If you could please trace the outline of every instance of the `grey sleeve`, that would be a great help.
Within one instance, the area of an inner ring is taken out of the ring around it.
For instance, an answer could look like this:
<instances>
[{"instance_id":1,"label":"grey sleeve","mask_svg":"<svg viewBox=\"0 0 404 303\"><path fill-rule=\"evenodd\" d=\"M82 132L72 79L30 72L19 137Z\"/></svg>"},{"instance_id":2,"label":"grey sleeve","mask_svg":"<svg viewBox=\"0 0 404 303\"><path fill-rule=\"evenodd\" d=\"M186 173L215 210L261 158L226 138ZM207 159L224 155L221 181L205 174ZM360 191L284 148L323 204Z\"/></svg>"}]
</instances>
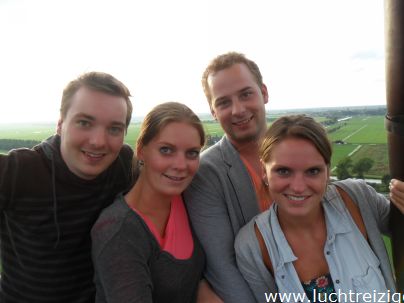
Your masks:
<instances>
[{"instance_id":1,"label":"grey sleeve","mask_svg":"<svg viewBox=\"0 0 404 303\"><path fill-rule=\"evenodd\" d=\"M130 241L129 238L136 239L139 232L134 231L130 238L128 235L117 234L105 243L97 243L98 239L103 239L94 234L93 239L93 260L95 272L96 294L96 303L106 302L111 303L152 303L152 285L151 276L147 262L148 258L147 247L143 241Z\"/></svg>"},{"instance_id":2,"label":"grey sleeve","mask_svg":"<svg viewBox=\"0 0 404 303\"><path fill-rule=\"evenodd\" d=\"M361 180L346 179L346 180L336 182L336 184L344 189L353 199L358 205L361 211L361 213L364 219L370 214L375 220L380 231L384 234L389 234L389 227L390 201L383 195L377 192L374 188L369 185L367 185L365 181Z\"/></svg>"},{"instance_id":3,"label":"grey sleeve","mask_svg":"<svg viewBox=\"0 0 404 303\"><path fill-rule=\"evenodd\" d=\"M235 235L230 221L225 199L219 178L208 170L200 171L195 178L184 194L185 199L191 223L196 234L204 249L207 260L207 265L205 271L205 276L215 291L221 298L224 302L233 303L239 303L254 302L254 297L246 282L243 278L237 266L235 257L234 246Z\"/></svg>"},{"instance_id":4,"label":"grey sleeve","mask_svg":"<svg viewBox=\"0 0 404 303\"><path fill-rule=\"evenodd\" d=\"M263 302L267 302L267 297L269 293L276 293L276 287L275 282L271 274L267 269L263 261L258 241L255 234L254 227L254 219L242 228L236 238L235 245L235 249L238 267L253 293L255 297L255 301L259 303Z\"/></svg>"}]
</instances>

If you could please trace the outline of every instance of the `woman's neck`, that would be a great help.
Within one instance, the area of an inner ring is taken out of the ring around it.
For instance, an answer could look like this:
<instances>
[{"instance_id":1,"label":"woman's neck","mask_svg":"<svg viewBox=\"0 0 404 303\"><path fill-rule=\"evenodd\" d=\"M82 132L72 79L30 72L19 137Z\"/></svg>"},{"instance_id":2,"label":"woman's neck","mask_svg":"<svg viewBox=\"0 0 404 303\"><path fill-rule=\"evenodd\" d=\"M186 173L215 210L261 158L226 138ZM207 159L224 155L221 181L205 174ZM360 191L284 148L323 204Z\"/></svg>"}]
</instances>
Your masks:
<instances>
[{"instance_id":1,"label":"woman's neck","mask_svg":"<svg viewBox=\"0 0 404 303\"><path fill-rule=\"evenodd\" d=\"M302 217L297 217L288 215L278 208L278 220L281 227L283 231L288 230L288 231L305 232L309 232L313 230L317 230L320 228L325 227L325 219L323 207L322 208L321 203L318 208L315 209L310 213L306 216Z\"/></svg>"},{"instance_id":2,"label":"woman's neck","mask_svg":"<svg viewBox=\"0 0 404 303\"><path fill-rule=\"evenodd\" d=\"M140 212L152 221L162 236L164 235L165 227L167 223L170 213L172 196L163 195L153 190L151 186L140 176L136 183L129 192L125 195L125 199L127 203L130 207L135 209Z\"/></svg>"}]
</instances>

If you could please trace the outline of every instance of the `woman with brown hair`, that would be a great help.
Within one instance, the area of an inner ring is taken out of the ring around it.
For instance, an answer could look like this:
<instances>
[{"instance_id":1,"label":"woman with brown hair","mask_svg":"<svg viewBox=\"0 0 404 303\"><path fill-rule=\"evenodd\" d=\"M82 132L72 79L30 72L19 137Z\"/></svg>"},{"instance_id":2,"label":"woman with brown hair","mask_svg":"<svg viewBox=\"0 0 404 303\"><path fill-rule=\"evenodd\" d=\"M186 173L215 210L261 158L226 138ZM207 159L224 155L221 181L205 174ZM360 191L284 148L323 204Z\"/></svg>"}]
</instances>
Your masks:
<instances>
[{"instance_id":1,"label":"woman with brown hair","mask_svg":"<svg viewBox=\"0 0 404 303\"><path fill-rule=\"evenodd\" d=\"M269 192L274 202L269 210L257 216L239 232L235 245L238 265L254 294L258 302L268 302L268 296L281 300L280 295L300 296L289 298L293 301L341 302L351 300L350 294L354 295L355 302L365 302L367 294L395 292L395 284L388 257L381 234L388 232L389 201L362 180L354 180L350 179L329 183L331 154L331 145L324 128L312 118L302 115L280 117L276 120L267 131L260 149L260 155L265 171ZM395 201L402 210L404 200L396 197Z\"/></svg>"},{"instance_id":2,"label":"woman with brown hair","mask_svg":"<svg viewBox=\"0 0 404 303\"><path fill-rule=\"evenodd\" d=\"M119 195L111 206L104 210L92 229L93 259L95 270L95 281L97 290L96 302L117 302L121 303L138 302L196 302L205 260L202 249L191 228L181 195L191 181L199 166L199 153L205 141L203 126L198 117L186 106L180 103L168 102L156 106L146 117L143 123L137 140L135 165L140 168L138 180L128 193ZM210 289L203 283L205 291Z\"/></svg>"}]
</instances>

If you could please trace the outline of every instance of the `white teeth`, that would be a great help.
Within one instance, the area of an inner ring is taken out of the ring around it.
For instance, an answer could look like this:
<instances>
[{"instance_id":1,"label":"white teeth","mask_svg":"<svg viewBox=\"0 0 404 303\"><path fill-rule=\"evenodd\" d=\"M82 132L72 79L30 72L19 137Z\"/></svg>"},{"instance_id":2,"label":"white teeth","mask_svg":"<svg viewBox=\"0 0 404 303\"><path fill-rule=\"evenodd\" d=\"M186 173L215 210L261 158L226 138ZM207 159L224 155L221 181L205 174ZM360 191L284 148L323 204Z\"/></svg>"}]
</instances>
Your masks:
<instances>
[{"instance_id":1,"label":"white teeth","mask_svg":"<svg viewBox=\"0 0 404 303\"><path fill-rule=\"evenodd\" d=\"M303 196L295 196L287 195L288 199L295 201L302 201L306 198Z\"/></svg>"},{"instance_id":2,"label":"white teeth","mask_svg":"<svg viewBox=\"0 0 404 303\"><path fill-rule=\"evenodd\" d=\"M252 120L253 117L252 117L245 119L241 121L235 122L233 122L233 124L238 125L246 124L247 123L251 120Z\"/></svg>"},{"instance_id":3,"label":"white teeth","mask_svg":"<svg viewBox=\"0 0 404 303\"><path fill-rule=\"evenodd\" d=\"M172 180L176 181L180 181L184 179L184 177L177 177L173 176L165 175L166 177Z\"/></svg>"},{"instance_id":4,"label":"white teeth","mask_svg":"<svg viewBox=\"0 0 404 303\"><path fill-rule=\"evenodd\" d=\"M86 152L84 153L90 157L96 158L100 158L104 155L102 154L94 153L90 152Z\"/></svg>"}]
</instances>

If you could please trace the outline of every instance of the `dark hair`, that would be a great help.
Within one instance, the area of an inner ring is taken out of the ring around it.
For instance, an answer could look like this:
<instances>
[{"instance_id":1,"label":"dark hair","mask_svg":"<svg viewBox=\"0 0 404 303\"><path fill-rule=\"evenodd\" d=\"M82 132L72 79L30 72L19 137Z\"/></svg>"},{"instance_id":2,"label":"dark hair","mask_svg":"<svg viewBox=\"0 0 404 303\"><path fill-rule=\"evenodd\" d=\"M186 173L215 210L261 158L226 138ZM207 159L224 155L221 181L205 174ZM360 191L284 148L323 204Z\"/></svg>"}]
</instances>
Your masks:
<instances>
[{"instance_id":1,"label":"dark hair","mask_svg":"<svg viewBox=\"0 0 404 303\"><path fill-rule=\"evenodd\" d=\"M126 124L127 129L131 121L132 111L132 104L129 98L131 96L129 91L127 87L121 82L109 74L101 72L89 72L81 75L77 78L68 83L63 92L61 103L60 112L61 119L65 117L70 107L72 98L74 95L81 87L85 87L95 91L99 91L107 94L124 98L126 102L127 107Z\"/></svg>"},{"instance_id":2,"label":"dark hair","mask_svg":"<svg viewBox=\"0 0 404 303\"><path fill-rule=\"evenodd\" d=\"M202 84L205 95L210 105L211 105L212 98L210 88L208 82L208 77L212 74L214 74L222 70L230 67L236 64L245 64L254 77L256 82L260 88L263 84L263 78L259 69L258 65L253 61L247 58L244 54L236 52L229 52L218 56L212 60L206 68L203 74L202 79Z\"/></svg>"},{"instance_id":3,"label":"dark hair","mask_svg":"<svg viewBox=\"0 0 404 303\"><path fill-rule=\"evenodd\" d=\"M329 165L331 161L332 151L332 147L325 128L311 117L304 115L290 115L281 117L275 120L266 132L260 147L260 156L263 162L268 162L270 159L272 151L275 145L288 138L301 138L310 141L316 148L322 156L326 164Z\"/></svg>"}]
</instances>

